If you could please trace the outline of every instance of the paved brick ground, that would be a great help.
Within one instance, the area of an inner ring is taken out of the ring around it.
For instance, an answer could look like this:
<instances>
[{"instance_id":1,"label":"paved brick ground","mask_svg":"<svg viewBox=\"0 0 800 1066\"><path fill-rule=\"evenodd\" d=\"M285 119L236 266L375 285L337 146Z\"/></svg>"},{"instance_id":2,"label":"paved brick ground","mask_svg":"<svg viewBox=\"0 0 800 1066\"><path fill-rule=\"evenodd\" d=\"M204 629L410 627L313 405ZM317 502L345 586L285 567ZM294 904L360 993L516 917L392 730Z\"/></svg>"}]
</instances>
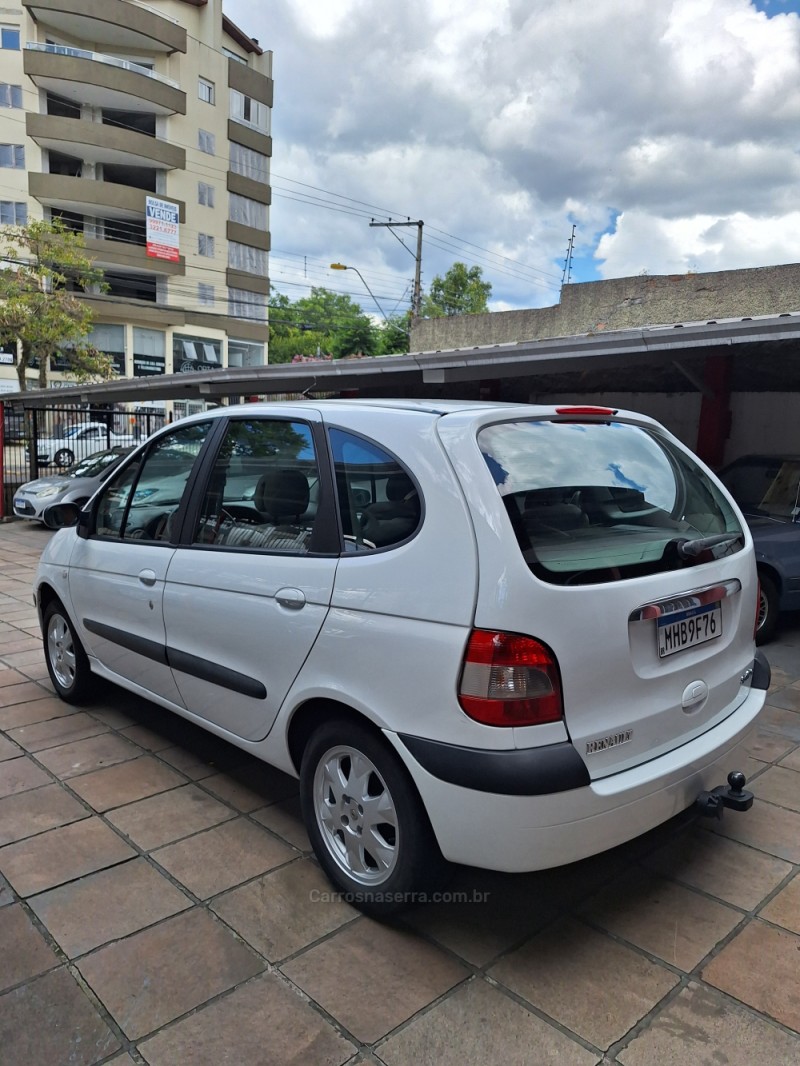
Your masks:
<instances>
[{"instance_id":1,"label":"paved brick ground","mask_svg":"<svg viewBox=\"0 0 800 1066\"><path fill-rule=\"evenodd\" d=\"M463 871L453 887L469 900L422 907L389 926L370 921L342 903L319 900L328 887L310 856L293 781L141 700L103 685L86 709L71 709L53 697L46 675L29 587L38 554L49 533L23 523L0 524L0 1061L3 1066L131 1066L261 1066L526 1064L658 1066L740 1062L758 1066L800 1063L800 620L790 620L769 652L774 677L769 706L746 768L759 799L752 812L710 827L677 820L631 845L559 872L512 877Z\"/></svg>"}]
</instances>

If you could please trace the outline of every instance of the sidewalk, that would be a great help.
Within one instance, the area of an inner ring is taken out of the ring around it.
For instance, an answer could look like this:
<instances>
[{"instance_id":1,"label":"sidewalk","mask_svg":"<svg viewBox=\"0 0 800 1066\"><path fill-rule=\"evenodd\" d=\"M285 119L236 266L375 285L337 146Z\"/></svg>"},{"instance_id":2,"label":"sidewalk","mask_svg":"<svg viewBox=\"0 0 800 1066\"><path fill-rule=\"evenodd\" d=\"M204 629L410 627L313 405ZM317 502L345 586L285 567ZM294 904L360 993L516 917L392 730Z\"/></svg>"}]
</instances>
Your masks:
<instances>
[{"instance_id":1,"label":"sidewalk","mask_svg":"<svg viewBox=\"0 0 800 1066\"><path fill-rule=\"evenodd\" d=\"M390 925L375 923L334 898L312 859L300 818L295 782L151 704L99 683L96 703L75 710L52 696L29 587L38 555L50 534L36 525L0 523L0 1063L4 1066L132 1066L324 1066L382 1064L389 1066L593 1066L690 1066L730 1062L764 1066L800 1063L800 618L791 618L768 650L774 686L745 771L758 800L751 812L697 825L682 817L629 845L566 869L516 877L462 870L451 887L458 899L421 906Z\"/></svg>"}]
</instances>

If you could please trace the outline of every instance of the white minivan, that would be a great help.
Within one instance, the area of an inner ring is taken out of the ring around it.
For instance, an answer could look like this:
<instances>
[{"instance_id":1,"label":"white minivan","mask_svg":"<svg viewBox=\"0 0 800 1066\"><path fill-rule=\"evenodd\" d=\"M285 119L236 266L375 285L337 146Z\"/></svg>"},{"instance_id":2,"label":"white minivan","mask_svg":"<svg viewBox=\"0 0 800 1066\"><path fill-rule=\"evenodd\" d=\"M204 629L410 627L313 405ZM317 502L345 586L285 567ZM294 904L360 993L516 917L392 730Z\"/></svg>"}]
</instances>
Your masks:
<instances>
[{"instance_id":1,"label":"white minivan","mask_svg":"<svg viewBox=\"0 0 800 1066\"><path fill-rule=\"evenodd\" d=\"M769 685L769 665L754 643L758 591L752 539L738 508L713 474L663 427L647 417L608 408L401 400L311 401L224 407L183 420L155 434L131 455L80 513L73 504L52 507L47 521L61 528L42 553L35 589L49 674L60 697L75 702L90 698L96 674L185 717L298 778L306 827L319 861L338 890L363 910L383 914L421 898L452 862L514 872L569 863L630 839L694 805L704 814L751 805L739 768Z\"/></svg>"}]
</instances>

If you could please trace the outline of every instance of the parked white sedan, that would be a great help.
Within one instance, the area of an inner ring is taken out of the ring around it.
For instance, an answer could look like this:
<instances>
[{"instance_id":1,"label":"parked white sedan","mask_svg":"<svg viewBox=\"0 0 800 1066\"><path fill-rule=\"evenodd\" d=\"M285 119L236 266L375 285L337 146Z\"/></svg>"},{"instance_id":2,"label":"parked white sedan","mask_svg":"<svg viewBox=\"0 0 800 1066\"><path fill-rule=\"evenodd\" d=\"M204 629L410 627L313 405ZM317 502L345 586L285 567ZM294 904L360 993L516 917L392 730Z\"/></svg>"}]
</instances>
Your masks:
<instances>
[{"instance_id":1,"label":"parked white sedan","mask_svg":"<svg viewBox=\"0 0 800 1066\"><path fill-rule=\"evenodd\" d=\"M62 436L50 438L39 438L37 442L37 458L40 465L53 464L60 468L70 467L76 460L84 458L96 451L106 448L130 446L136 442L132 434L116 434L103 422L85 422L66 428Z\"/></svg>"},{"instance_id":2,"label":"parked white sedan","mask_svg":"<svg viewBox=\"0 0 800 1066\"><path fill-rule=\"evenodd\" d=\"M34 582L49 675L62 700L90 699L94 673L154 701L299 778L304 821L319 861L338 890L357 906L378 915L420 900L451 862L521 872L568 863L624 842L694 805L707 815L751 805L739 768L769 685L769 666L754 644L757 584L752 538L739 511L716 477L660 425L643 416L601 408L374 400L252 405L218 409L161 430L125 461L84 511L60 504L48 519L55 525L75 522L50 539Z\"/></svg>"}]
</instances>

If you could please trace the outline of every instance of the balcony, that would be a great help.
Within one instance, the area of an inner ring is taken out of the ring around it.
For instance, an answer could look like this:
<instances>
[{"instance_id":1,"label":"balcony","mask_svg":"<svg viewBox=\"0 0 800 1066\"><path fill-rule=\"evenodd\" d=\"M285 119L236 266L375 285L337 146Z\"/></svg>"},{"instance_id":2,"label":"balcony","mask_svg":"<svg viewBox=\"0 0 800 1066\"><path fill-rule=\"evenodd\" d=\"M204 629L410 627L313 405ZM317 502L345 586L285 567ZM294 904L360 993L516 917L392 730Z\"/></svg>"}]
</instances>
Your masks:
<instances>
[{"instance_id":1,"label":"balcony","mask_svg":"<svg viewBox=\"0 0 800 1066\"><path fill-rule=\"evenodd\" d=\"M186 95L175 82L144 66L113 56L63 45L28 42L24 49L23 70L39 88L80 104L112 109L142 110L142 104L147 105L144 109L163 115L186 113Z\"/></svg>"},{"instance_id":2,"label":"balcony","mask_svg":"<svg viewBox=\"0 0 800 1066\"><path fill-rule=\"evenodd\" d=\"M185 168L185 149L135 131L121 129L109 124L28 112L26 116L26 132L40 147L67 154L79 156L86 162L138 166L165 170Z\"/></svg>"},{"instance_id":3,"label":"balcony","mask_svg":"<svg viewBox=\"0 0 800 1066\"><path fill-rule=\"evenodd\" d=\"M187 35L185 29L172 19L144 4L127 0L22 0L23 5L39 25L52 28L71 38L123 51L133 49L157 53L187 52Z\"/></svg>"},{"instance_id":4,"label":"balcony","mask_svg":"<svg viewBox=\"0 0 800 1066\"><path fill-rule=\"evenodd\" d=\"M85 246L96 266L106 271L118 271L122 268L140 274L153 274L175 276L185 275L185 260L183 256L176 262L148 257L144 246L111 240L88 237L85 240Z\"/></svg>"},{"instance_id":5,"label":"balcony","mask_svg":"<svg viewBox=\"0 0 800 1066\"><path fill-rule=\"evenodd\" d=\"M148 194L145 190L111 182L56 174L29 172L28 177L29 194L43 205L84 215L139 220L143 220L146 212L146 198ZM170 197L164 197L179 206L180 221L185 222L185 204Z\"/></svg>"}]
</instances>

